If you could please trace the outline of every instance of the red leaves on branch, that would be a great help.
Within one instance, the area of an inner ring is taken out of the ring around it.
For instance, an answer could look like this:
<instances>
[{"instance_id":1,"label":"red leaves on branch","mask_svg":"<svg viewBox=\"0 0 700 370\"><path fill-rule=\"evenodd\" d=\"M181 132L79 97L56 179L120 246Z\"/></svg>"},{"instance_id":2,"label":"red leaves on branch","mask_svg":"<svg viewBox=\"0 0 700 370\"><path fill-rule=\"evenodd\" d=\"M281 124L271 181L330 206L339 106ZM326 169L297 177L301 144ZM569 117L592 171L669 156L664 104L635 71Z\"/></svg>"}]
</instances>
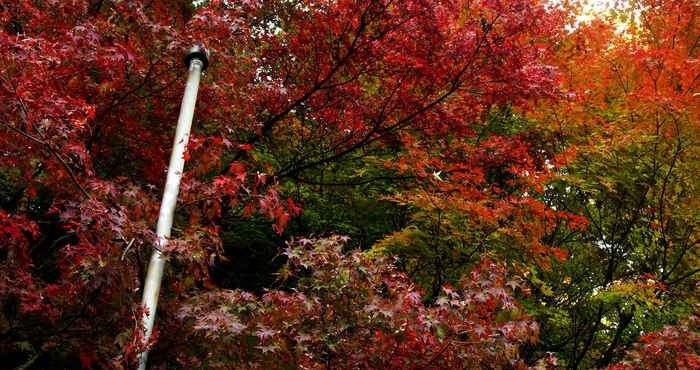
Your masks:
<instances>
[{"instance_id":1,"label":"red leaves on branch","mask_svg":"<svg viewBox=\"0 0 700 370\"><path fill-rule=\"evenodd\" d=\"M688 318L674 326L665 326L662 330L643 335L631 350L627 351L623 361L608 367L609 370L666 369L676 369L689 370L700 369L700 317L695 313Z\"/></svg>"},{"instance_id":2,"label":"red leaves on branch","mask_svg":"<svg viewBox=\"0 0 700 370\"><path fill-rule=\"evenodd\" d=\"M409 0L405 1L373 0L306 1L301 5L283 1L212 1L197 7L183 1L0 1L0 170L17 178L16 201L0 213L3 241L1 298L18 303L20 313L10 320L30 323L9 335L13 344L44 334L62 347L51 347L58 356L75 356L86 366L122 366L138 349L131 340L140 331L134 325L146 262L151 249L165 169L182 91L182 53L198 40L212 50L213 62L203 79L176 219L177 227L167 250L177 276L164 284L168 302L177 302L181 295L209 287L208 266L221 252L220 221L229 211L247 218L260 213L280 235L301 211L300 201L285 193L282 184L327 165L382 150L406 153L394 165L398 172L414 173L431 186L431 195L493 225L514 218L520 222L506 232L540 257L550 251L535 241L556 215L521 193L536 190L548 175L526 137L489 134L475 142L478 126L496 105L510 104L526 112L536 100L557 96L557 74L545 61L550 51L543 45L558 38L562 15L534 0ZM503 323L495 322L496 311L515 307L497 265L485 265L440 308L427 308L405 277L389 267L378 266L356 253L345 257L329 246L321 252L290 260L289 268L312 267L318 272L315 283L361 284L363 296L355 296L345 284L342 299L356 300L365 310L354 313L330 292L301 284L298 292L271 292L262 298L232 292L231 302L249 302L260 326L229 320L223 329L257 338L259 348L247 348L255 361L275 361L260 356L300 347L299 363L319 364L327 360L401 367L416 353L422 362L411 365L437 368L465 364L516 363L516 346L535 337L534 325L522 317ZM214 337L223 318L210 312L199 329ZM332 276L325 260L337 261L350 276ZM367 338L375 338L370 353L352 346ZM172 314L164 304L164 327L173 331ZM356 319L360 327L343 326L336 318ZM283 338L290 324L300 338ZM502 181L488 185L491 177L503 174ZM318 322L302 321L305 314Z\"/></svg>"},{"instance_id":3,"label":"red leaves on branch","mask_svg":"<svg viewBox=\"0 0 700 370\"><path fill-rule=\"evenodd\" d=\"M189 361L217 368L282 368L289 366L316 368L331 364L339 368L353 367L418 369L470 368L477 366L522 366L519 361L518 345L536 342L538 326L521 312L512 295L520 283L509 281L503 267L487 259L483 260L457 289L445 287L443 293L434 305L425 305L420 294L406 276L384 261L368 258L357 251L345 254L340 236L328 239L306 240L290 244L283 254L289 259L281 274L282 279L293 279L298 282L291 291L270 290L260 297L241 291L222 291L196 297L181 308L180 315L192 325L195 331L189 343L198 343L206 337L210 354L203 356L197 350L179 355L182 361Z\"/></svg>"}]
</instances>

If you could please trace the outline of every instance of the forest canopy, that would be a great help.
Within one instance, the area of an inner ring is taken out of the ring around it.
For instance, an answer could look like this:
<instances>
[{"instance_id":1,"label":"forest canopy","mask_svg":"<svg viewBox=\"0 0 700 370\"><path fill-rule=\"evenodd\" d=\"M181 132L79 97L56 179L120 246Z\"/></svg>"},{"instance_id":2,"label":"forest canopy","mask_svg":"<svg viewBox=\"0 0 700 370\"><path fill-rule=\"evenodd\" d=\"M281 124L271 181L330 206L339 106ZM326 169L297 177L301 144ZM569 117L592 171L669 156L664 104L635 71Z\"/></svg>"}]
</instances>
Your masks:
<instances>
[{"instance_id":1,"label":"forest canopy","mask_svg":"<svg viewBox=\"0 0 700 370\"><path fill-rule=\"evenodd\" d=\"M605 10L585 1L500 0L0 0L0 364L15 369L78 368L135 369L139 354L148 349L150 369L700 369L700 3L694 0L641 0L613 2ZM144 340L142 293L150 255L157 244L156 225L187 72L183 57L193 44L203 44L212 56L201 80L171 235L162 251L167 260L153 337Z\"/></svg>"}]
</instances>

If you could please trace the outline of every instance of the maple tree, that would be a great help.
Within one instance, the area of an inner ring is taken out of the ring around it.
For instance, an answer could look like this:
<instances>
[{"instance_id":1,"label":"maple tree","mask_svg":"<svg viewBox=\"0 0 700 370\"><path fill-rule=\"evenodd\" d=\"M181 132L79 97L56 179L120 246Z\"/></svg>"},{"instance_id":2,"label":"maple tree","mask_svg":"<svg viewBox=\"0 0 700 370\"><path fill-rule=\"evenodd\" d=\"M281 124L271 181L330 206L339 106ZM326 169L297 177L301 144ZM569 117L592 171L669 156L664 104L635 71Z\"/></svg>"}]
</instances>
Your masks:
<instances>
[{"instance_id":1,"label":"maple tree","mask_svg":"<svg viewBox=\"0 0 700 370\"><path fill-rule=\"evenodd\" d=\"M577 151L576 160L562 169L558 178L548 186L544 199L558 209L585 215L590 226L581 232L559 229L544 239L568 251L570 257L554 269L537 275L541 302L532 302L538 311L543 330L553 335L543 337L543 351L557 351L559 358L575 367L606 367L644 332L655 331L690 315L696 302L698 227L698 182L693 178L698 169L697 77L700 72L696 66L698 35L696 15L697 3L685 1L640 1L618 9L617 15L608 21L595 20L574 31L560 49L568 97L557 108L545 107L542 121L564 147L574 145ZM620 31L621 24L627 25L626 31Z\"/></svg>"},{"instance_id":2,"label":"maple tree","mask_svg":"<svg viewBox=\"0 0 700 370\"><path fill-rule=\"evenodd\" d=\"M633 348L627 352L624 360L608 368L612 370L635 369L647 369L651 368L662 369L696 369L700 367L700 340L697 313L693 313L690 317L674 326L666 326L660 331L643 335L640 339L640 343L635 344Z\"/></svg>"},{"instance_id":3,"label":"maple tree","mask_svg":"<svg viewBox=\"0 0 700 370\"><path fill-rule=\"evenodd\" d=\"M258 297L245 291L225 291L194 297L193 302L183 305L179 315L188 318L195 331L180 344L201 358L192 359L186 349L173 361L195 362L197 366L249 368L354 368L466 368L478 366L515 366L519 364L517 347L521 344L535 341L538 333L536 322L524 315L511 295L521 285L515 280L508 280L503 267L485 257L457 288L445 287L433 307L424 306L421 295L407 277L389 263L363 255L358 251L343 253L343 237L317 240L301 239L290 244L283 253L288 259L279 278L299 280L292 291L271 290ZM191 343L204 343L205 348L192 350ZM217 347L211 347L213 337Z\"/></svg>"},{"instance_id":4,"label":"maple tree","mask_svg":"<svg viewBox=\"0 0 700 370\"><path fill-rule=\"evenodd\" d=\"M631 2L616 9L616 17L570 26L579 10L576 3L551 4L535 0L256 0L220 1L0 0L0 312L0 361L15 367L130 368L140 350L151 347L151 367L285 368L440 368L557 366L603 368L625 357L624 366L653 367L644 351L656 351L668 343L694 367L692 325L661 329L691 316L698 274L698 160L698 5L689 0ZM141 343L139 321L145 263L151 250L167 158L184 81L182 52L200 41L212 51L212 61L202 81L175 220L155 337L151 343ZM687 343L663 342L675 329L686 333ZM614 24L628 23L626 33L616 33Z\"/></svg>"}]
</instances>

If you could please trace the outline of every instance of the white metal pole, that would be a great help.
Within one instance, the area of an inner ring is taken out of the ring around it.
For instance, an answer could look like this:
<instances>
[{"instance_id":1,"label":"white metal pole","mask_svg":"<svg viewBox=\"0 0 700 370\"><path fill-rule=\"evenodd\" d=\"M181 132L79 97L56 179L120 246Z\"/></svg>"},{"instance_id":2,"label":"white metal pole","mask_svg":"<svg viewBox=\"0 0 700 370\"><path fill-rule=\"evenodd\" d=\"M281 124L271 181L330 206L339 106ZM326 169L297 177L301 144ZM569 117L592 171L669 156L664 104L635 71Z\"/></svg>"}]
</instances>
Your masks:
<instances>
[{"instance_id":1,"label":"white metal pole","mask_svg":"<svg viewBox=\"0 0 700 370\"><path fill-rule=\"evenodd\" d=\"M208 54L201 46L195 46L190 51L185 59L188 70L188 75L179 115L173 147L170 159L164 191L157 224L157 244L153 251L148 268L142 299L142 305L145 310L142 321L145 328L144 343L148 343L152 333L157 307L160 288L165 265L165 259L160 249L165 246L171 233L172 223L185 163L184 154L188 143L198 90L201 73L208 66ZM146 370L148 351L143 351L139 357L139 370Z\"/></svg>"}]
</instances>

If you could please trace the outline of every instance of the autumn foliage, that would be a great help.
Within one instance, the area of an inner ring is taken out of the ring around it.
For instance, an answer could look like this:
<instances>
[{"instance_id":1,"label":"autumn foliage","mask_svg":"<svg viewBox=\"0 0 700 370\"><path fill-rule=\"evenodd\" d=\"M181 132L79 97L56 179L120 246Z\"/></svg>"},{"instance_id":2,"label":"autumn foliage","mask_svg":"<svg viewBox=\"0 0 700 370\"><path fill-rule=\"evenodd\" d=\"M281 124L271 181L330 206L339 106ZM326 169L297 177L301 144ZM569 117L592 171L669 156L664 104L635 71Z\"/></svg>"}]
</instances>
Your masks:
<instances>
[{"instance_id":1,"label":"autumn foliage","mask_svg":"<svg viewBox=\"0 0 700 370\"><path fill-rule=\"evenodd\" d=\"M640 338L640 342L636 344L627 352L623 361L610 367L610 370L645 369L695 369L700 368L700 339L697 313L693 313L690 317L674 326L666 326L660 331L644 335Z\"/></svg>"},{"instance_id":2,"label":"autumn foliage","mask_svg":"<svg viewBox=\"0 0 700 370\"><path fill-rule=\"evenodd\" d=\"M133 368L138 353L149 347L151 368L363 368L434 369L547 367L637 369L698 367L697 286L699 278L700 68L700 5L690 0L622 2L585 21L586 2L523 0L242 0L236 1L0 0L0 363L13 368ZM154 339L143 344L140 301L185 74L182 54L197 41L212 51L211 65L203 75L172 237L164 251L168 257Z\"/></svg>"},{"instance_id":3,"label":"autumn foliage","mask_svg":"<svg viewBox=\"0 0 700 370\"><path fill-rule=\"evenodd\" d=\"M188 343L208 343L206 356L194 351L195 361L182 354L183 362L193 361L200 366L228 368L322 368L326 367L351 368L466 368L486 366L520 366L518 346L523 343L535 343L538 333L537 324L524 314L511 295L522 286L517 280L508 280L504 268L485 258L460 283L459 288L444 287L434 306L426 307L419 292L406 276L386 261L369 258L356 251L344 254L342 238L335 237L316 241L304 239L291 243L284 251L287 261L280 274L282 279L298 279L296 287L289 292L276 290L267 291L259 297L245 291L227 291L198 296L183 306L179 314L195 330ZM209 346L213 340L217 348Z\"/></svg>"}]
</instances>

